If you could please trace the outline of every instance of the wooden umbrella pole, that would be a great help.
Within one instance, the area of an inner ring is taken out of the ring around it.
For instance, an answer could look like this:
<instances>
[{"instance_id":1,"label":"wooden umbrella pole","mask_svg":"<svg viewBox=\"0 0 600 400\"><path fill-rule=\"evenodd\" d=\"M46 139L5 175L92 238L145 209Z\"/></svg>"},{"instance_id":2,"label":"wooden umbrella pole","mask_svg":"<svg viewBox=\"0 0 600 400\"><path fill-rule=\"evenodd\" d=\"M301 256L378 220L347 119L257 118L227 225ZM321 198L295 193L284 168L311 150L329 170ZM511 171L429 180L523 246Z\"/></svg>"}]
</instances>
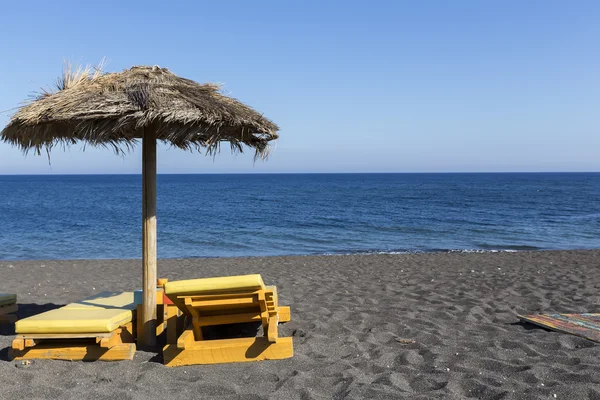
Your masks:
<instances>
[{"instance_id":1,"label":"wooden umbrella pole","mask_svg":"<svg viewBox=\"0 0 600 400\"><path fill-rule=\"evenodd\" d=\"M152 348L156 346L156 303L157 265L156 204L156 130L151 126L145 129L144 136L142 140L143 153L142 160L142 238L143 286L143 298L142 315L137 317L142 319L142 332L138 333L142 347Z\"/></svg>"}]
</instances>

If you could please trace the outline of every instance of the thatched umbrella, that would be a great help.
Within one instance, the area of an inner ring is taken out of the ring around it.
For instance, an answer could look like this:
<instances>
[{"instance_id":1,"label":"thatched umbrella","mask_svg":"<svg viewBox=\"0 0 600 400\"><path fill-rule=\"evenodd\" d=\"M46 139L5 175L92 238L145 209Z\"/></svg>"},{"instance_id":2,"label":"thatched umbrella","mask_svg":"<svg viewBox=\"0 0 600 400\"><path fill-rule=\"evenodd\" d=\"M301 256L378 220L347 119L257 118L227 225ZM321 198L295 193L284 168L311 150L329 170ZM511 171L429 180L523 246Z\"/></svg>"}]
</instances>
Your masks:
<instances>
[{"instance_id":1,"label":"thatched umbrella","mask_svg":"<svg viewBox=\"0 0 600 400\"><path fill-rule=\"evenodd\" d=\"M44 91L33 101L18 110L0 134L0 139L17 146L26 152L34 149L38 154L43 150L48 151L56 145L71 145L81 141L96 146L112 147L117 153L131 149L138 140L142 138L143 244L143 303L141 343L149 347L156 346L156 146L157 139L183 149L204 149L209 154L215 154L223 141L229 142L233 151L242 151L244 145L254 148L258 157L266 157L269 147L267 142L277 138L277 125L242 103L221 93L217 85L201 84L176 76L166 68L137 66L119 73L102 73L100 69L80 68L74 72L69 65L57 85L57 91Z\"/></svg>"}]
</instances>

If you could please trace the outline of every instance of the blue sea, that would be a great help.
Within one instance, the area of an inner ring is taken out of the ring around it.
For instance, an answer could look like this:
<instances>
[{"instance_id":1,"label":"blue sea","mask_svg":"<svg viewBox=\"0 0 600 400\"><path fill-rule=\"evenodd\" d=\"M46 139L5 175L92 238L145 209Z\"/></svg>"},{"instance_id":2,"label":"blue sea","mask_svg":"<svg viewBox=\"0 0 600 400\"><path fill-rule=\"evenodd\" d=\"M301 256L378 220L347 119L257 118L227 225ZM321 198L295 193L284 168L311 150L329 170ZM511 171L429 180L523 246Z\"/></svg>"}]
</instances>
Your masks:
<instances>
[{"instance_id":1,"label":"blue sea","mask_svg":"<svg viewBox=\"0 0 600 400\"><path fill-rule=\"evenodd\" d=\"M157 191L158 258L419 252L448 251L508 251L550 249L587 249L600 247L600 173L491 173L487 174L236 174L214 175L158 175ZM46 175L42 176L0 176L0 260L35 259L141 258L141 175Z\"/></svg>"}]
</instances>

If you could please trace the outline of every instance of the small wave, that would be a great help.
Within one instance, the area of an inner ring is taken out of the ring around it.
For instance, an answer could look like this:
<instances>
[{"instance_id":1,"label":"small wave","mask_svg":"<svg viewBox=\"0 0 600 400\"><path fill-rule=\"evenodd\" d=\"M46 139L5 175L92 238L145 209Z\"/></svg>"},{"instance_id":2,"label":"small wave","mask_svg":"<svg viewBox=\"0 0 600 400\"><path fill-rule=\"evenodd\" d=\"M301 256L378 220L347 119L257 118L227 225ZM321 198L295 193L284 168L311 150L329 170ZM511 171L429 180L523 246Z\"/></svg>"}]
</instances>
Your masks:
<instances>
[{"instance_id":1,"label":"small wave","mask_svg":"<svg viewBox=\"0 0 600 400\"><path fill-rule=\"evenodd\" d=\"M504 246L500 245L496 245L485 243L481 243L477 245L483 250L504 250L525 251L542 250L545 249L540 247L529 245L506 245Z\"/></svg>"},{"instance_id":2,"label":"small wave","mask_svg":"<svg viewBox=\"0 0 600 400\"><path fill-rule=\"evenodd\" d=\"M450 250L446 252L453 253L515 253L519 251L520 250L510 249L490 249L486 250L480 249L462 249L458 250Z\"/></svg>"},{"instance_id":3,"label":"small wave","mask_svg":"<svg viewBox=\"0 0 600 400\"><path fill-rule=\"evenodd\" d=\"M504 248L502 249L439 249L417 250L367 250L345 251L330 252L319 254L315 253L310 255L388 255L411 254L421 254L444 253L515 253L519 251L534 250L543 250L538 248L530 249L531 248L524 249ZM522 247L528 247L527 245Z\"/></svg>"}]
</instances>

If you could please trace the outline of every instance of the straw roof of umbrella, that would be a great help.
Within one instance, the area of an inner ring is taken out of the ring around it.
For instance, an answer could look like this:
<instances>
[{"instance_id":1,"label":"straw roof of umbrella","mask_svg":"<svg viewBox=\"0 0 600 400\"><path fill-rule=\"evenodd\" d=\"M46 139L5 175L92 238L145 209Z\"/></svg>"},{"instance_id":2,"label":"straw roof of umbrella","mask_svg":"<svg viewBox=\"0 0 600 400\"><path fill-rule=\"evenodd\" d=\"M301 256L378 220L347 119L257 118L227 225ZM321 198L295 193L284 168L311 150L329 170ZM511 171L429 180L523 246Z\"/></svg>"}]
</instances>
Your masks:
<instances>
[{"instance_id":1,"label":"straw roof of umbrella","mask_svg":"<svg viewBox=\"0 0 600 400\"><path fill-rule=\"evenodd\" d=\"M56 145L68 145L83 141L91 145L111 147L118 152L129 150L144 134L144 129L150 127L156 131L157 139L186 150L205 148L208 154L213 154L219 150L221 142L229 141L233 151L243 151L243 144L255 149L257 157L267 157L269 148L268 142L277 138L277 126L259 113L237 100L222 94L219 86L214 84L201 84L177 76L164 67L136 66L118 73L103 73L100 68L73 68L67 65L62 77L58 79L56 91L43 91L31 102L20 108L12 117L9 123L0 134L0 139L17 146L26 152L30 150L49 150Z\"/></svg>"}]
</instances>

